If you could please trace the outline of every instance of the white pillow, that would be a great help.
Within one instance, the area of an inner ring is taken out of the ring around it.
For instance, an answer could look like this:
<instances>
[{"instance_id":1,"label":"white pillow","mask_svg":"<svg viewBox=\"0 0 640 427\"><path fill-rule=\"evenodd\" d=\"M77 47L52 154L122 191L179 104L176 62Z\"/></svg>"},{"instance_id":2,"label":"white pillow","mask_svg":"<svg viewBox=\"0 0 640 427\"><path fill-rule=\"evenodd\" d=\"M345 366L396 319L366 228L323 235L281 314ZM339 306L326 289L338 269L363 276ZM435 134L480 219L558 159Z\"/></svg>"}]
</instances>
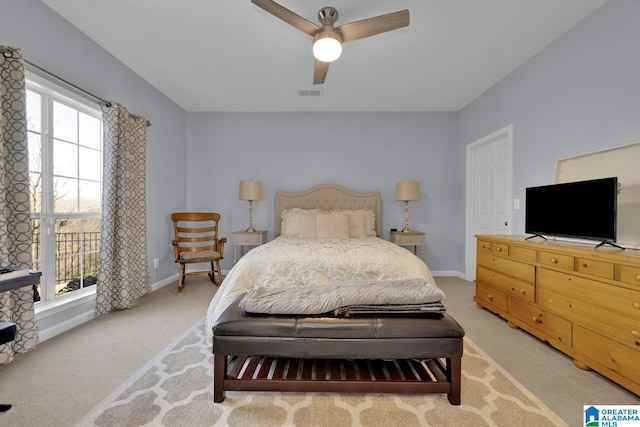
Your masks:
<instances>
[{"instance_id":1,"label":"white pillow","mask_svg":"<svg viewBox=\"0 0 640 427\"><path fill-rule=\"evenodd\" d=\"M282 210L282 214L281 235L293 235L301 237L317 237L316 215L321 211L318 209L307 209L294 208Z\"/></svg>"},{"instance_id":2,"label":"white pillow","mask_svg":"<svg viewBox=\"0 0 640 427\"><path fill-rule=\"evenodd\" d=\"M340 212L331 211L327 212L322 212L318 213L316 218L317 232L317 238L349 238L349 226L348 217L345 212Z\"/></svg>"},{"instance_id":3,"label":"white pillow","mask_svg":"<svg viewBox=\"0 0 640 427\"><path fill-rule=\"evenodd\" d=\"M355 209L351 210L347 209L336 209L331 211L336 212L343 212L347 214L348 218L348 223L349 237L353 238L376 237L375 223L375 219L373 210L369 208L364 208L360 209Z\"/></svg>"}]
</instances>

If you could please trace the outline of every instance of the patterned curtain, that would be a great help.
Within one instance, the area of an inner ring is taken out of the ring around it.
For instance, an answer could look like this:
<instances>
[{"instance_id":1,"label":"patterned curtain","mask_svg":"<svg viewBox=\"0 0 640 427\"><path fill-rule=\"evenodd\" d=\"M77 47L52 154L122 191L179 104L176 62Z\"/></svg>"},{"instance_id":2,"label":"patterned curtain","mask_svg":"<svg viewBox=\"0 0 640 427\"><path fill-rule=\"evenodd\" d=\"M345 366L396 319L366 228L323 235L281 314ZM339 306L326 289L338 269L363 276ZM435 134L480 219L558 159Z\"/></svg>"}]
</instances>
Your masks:
<instances>
[{"instance_id":1,"label":"patterned curtain","mask_svg":"<svg viewBox=\"0 0 640 427\"><path fill-rule=\"evenodd\" d=\"M0 141L2 153L0 160L0 265L23 268L32 268L32 240L31 229L28 162L29 164L26 113L26 95L24 66L21 50L0 45ZM24 287L16 290L0 293L0 320L15 322L17 326L17 335L15 341L0 346L0 363L10 362L15 354L24 353L34 348L38 341L37 327L35 319L32 287Z\"/></svg>"},{"instance_id":2,"label":"patterned curtain","mask_svg":"<svg viewBox=\"0 0 640 427\"><path fill-rule=\"evenodd\" d=\"M151 282L147 259L146 216L146 119L132 114L120 104L115 103L103 107L103 145L103 183L101 245L97 287L96 314L101 315L116 309L123 309L132 306L137 299L151 291Z\"/></svg>"}]
</instances>

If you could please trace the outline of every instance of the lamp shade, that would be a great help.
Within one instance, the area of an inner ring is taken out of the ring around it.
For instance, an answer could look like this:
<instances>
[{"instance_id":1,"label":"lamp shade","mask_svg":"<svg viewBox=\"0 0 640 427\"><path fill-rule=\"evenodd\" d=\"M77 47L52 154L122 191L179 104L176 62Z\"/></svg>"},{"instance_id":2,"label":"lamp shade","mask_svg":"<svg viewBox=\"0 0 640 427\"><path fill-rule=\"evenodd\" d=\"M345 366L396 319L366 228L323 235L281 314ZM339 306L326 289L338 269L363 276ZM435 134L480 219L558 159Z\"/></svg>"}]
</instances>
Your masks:
<instances>
[{"instance_id":1,"label":"lamp shade","mask_svg":"<svg viewBox=\"0 0 640 427\"><path fill-rule=\"evenodd\" d=\"M322 62L333 62L341 56L342 48L342 40L338 34L333 31L326 29L315 36L313 43L313 54L316 59Z\"/></svg>"},{"instance_id":2,"label":"lamp shade","mask_svg":"<svg viewBox=\"0 0 640 427\"><path fill-rule=\"evenodd\" d=\"M420 199L420 194L419 181L413 181L405 180L397 183L396 188L396 200L401 201L414 201Z\"/></svg>"},{"instance_id":3,"label":"lamp shade","mask_svg":"<svg viewBox=\"0 0 640 427\"><path fill-rule=\"evenodd\" d=\"M250 200L250 201L262 199L262 181L244 180L240 181L239 192L239 199L242 200Z\"/></svg>"}]
</instances>

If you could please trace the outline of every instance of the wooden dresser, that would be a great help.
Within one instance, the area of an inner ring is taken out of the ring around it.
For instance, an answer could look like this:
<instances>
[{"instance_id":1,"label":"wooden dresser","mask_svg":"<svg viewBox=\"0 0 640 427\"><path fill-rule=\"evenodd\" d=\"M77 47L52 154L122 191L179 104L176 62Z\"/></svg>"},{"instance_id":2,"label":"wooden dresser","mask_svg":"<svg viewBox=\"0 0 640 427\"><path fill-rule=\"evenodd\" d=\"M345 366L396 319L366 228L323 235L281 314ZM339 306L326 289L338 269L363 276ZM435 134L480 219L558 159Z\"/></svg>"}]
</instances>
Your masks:
<instances>
[{"instance_id":1,"label":"wooden dresser","mask_svg":"<svg viewBox=\"0 0 640 427\"><path fill-rule=\"evenodd\" d=\"M535 239L527 241L524 236L500 235L477 235L476 303L478 307L488 309L506 319L511 327L519 327L560 350L574 359L575 365L583 369L593 369L640 396L640 250L621 250L609 247L594 249L594 245Z\"/></svg>"}]
</instances>

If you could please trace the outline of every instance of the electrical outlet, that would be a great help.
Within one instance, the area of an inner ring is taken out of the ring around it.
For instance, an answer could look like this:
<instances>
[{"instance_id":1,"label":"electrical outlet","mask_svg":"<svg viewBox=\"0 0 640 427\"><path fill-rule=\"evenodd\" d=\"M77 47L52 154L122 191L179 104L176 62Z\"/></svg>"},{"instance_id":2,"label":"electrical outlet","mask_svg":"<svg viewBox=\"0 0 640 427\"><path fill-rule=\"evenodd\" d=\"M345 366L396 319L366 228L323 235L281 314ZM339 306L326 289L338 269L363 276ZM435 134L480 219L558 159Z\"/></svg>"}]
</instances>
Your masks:
<instances>
[{"instance_id":1,"label":"electrical outlet","mask_svg":"<svg viewBox=\"0 0 640 427\"><path fill-rule=\"evenodd\" d=\"M153 267L155 268L159 268L159 260L158 258L154 258L153 263Z\"/></svg>"}]
</instances>

